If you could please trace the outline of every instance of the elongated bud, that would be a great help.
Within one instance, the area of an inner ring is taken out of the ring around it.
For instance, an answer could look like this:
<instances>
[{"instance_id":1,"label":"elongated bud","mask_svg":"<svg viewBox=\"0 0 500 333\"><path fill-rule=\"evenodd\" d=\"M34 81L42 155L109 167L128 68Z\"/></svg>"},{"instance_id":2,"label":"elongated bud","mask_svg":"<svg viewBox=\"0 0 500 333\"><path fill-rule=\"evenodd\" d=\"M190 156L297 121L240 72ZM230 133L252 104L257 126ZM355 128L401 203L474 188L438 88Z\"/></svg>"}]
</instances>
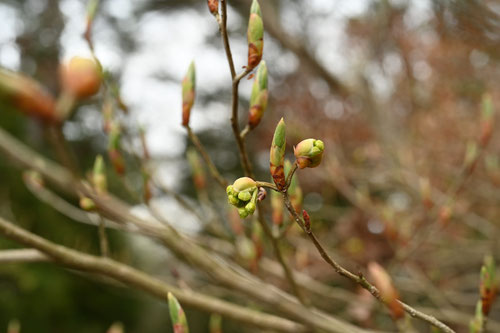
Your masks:
<instances>
[{"instance_id":1,"label":"elongated bud","mask_svg":"<svg viewBox=\"0 0 500 333\"><path fill-rule=\"evenodd\" d=\"M143 197L145 204L149 203L150 199L152 198L153 194L151 187L151 176L149 172L145 169L143 169L141 173L142 173L143 183Z\"/></svg>"},{"instance_id":2,"label":"elongated bud","mask_svg":"<svg viewBox=\"0 0 500 333\"><path fill-rule=\"evenodd\" d=\"M186 316L181 306L178 301L173 294L169 292L168 294L168 298L169 310L173 328L174 333L189 333Z\"/></svg>"},{"instance_id":3,"label":"elongated bud","mask_svg":"<svg viewBox=\"0 0 500 333\"><path fill-rule=\"evenodd\" d=\"M101 85L102 77L102 71L99 64L92 59L75 56L67 63L60 66L60 78L63 90L67 94L79 100L90 97L98 92Z\"/></svg>"},{"instance_id":4,"label":"elongated bud","mask_svg":"<svg viewBox=\"0 0 500 333\"><path fill-rule=\"evenodd\" d=\"M487 145L490 140L492 133L493 129L494 117L494 109L491 98L492 97L488 94L483 95L482 104L481 127L481 129L479 141L481 146L484 147Z\"/></svg>"},{"instance_id":5,"label":"elongated bud","mask_svg":"<svg viewBox=\"0 0 500 333\"><path fill-rule=\"evenodd\" d=\"M92 179L94 187L98 194L102 194L106 193L107 189L107 182L105 166L103 158L101 155L98 155L95 160L93 172L93 179Z\"/></svg>"},{"instance_id":6,"label":"elongated bud","mask_svg":"<svg viewBox=\"0 0 500 333\"><path fill-rule=\"evenodd\" d=\"M183 112L182 117L182 126L188 126L189 122L191 109L194 103L195 97L195 77L196 79L195 70L195 65L192 61L185 76L182 82L182 108Z\"/></svg>"},{"instance_id":7,"label":"elongated bud","mask_svg":"<svg viewBox=\"0 0 500 333\"><path fill-rule=\"evenodd\" d=\"M304 222L304 226L306 230L306 231L310 231L311 224L310 219L310 217L306 210L303 210L302 213Z\"/></svg>"},{"instance_id":8,"label":"elongated bud","mask_svg":"<svg viewBox=\"0 0 500 333\"><path fill-rule=\"evenodd\" d=\"M108 155L110 159L112 165L114 169L117 174L122 175L125 173L125 161L122 154L120 149L121 137L121 127L118 123L114 122L111 126L111 130L109 134L108 143Z\"/></svg>"},{"instance_id":9,"label":"elongated bud","mask_svg":"<svg viewBox=\"0 0 500 333\"><path fill-rule=\"evenodd\" d=\"M302 141L294 148L294 152L297 162L299 168L303 169L307 167L313 168L318 166L321 162L323 154L324 149L324 145L323 141L314 139L307 139Z\"/></svg>"},{"instance_id":10,"label":"elongated bud","mask_svg":"<svg viewBox=\"0 0 500 333\"><path fill-rule=\"evenodd\" d=\"M56 114L56 108L54 99L41 85L32 79L20 74L8 71L0 68L0 102L9 104L18 110L28 115L42 119L49 122L58 122L59 120Z\"/></svg>"},{"instance_id":11,"label":"elongated bud","mask_svg":"<svg viewBox=\"0 0 500 333\"><path fill-rule=\"evenodd\" d=\"M293 207L297 213L300 213L302 209L303 195L302 190L300 187L297 177L296 176L291 179L291 181L287 191L289 195L291 203ZM289 160L285 160L285 174L288 175L291 170L292 166L291 162Z\"/></svg>"},{"instance_id":12,"label":"elongated bud","mask_svg":"<svg viewBox=\"0 0 500 333\"><path fill-rule=\"evenodd\" d=\"M210 317L209 324L210 333L222 333L222 318L220 315L216 314L212 314Z\"/></svg>"},{"instance_id":13,"label":"elongated bud","mask_svg":"<svg viewBox=\"0 0 500 333\"><path fill-rule=\"evenodd\" d=\"M404 311L402 305L398 301L399 294L393 285L392 280L384 268L375 262L370 262L368 266L368 270L374 282L374 284L379 290L382 298L384 302L388 307L394 319L401 319L404 315Z\"/></svg>"},{"instance_id":14,"label":"elongated bud","mask_svg":"<svg viewBox=\"0 0 500 333\"><path fill-rule=\"evenodd\" d=\"M251 7L248 28L247 32L248 46L248 62L247 69L250 70L254 68L258 65L262 58L263 50L263 38L264 30L261 10L259 4L257 0L253 0Z\"/></svg>"},{"instance_id":15,"label":"elongated bud","mask_svg":"<svg viewBox=\"0 0 500 333\"><path fill-rule=\"evenodd\" d=\"M232 205L238 208L238 213L241 218L245 218L253 214L256 208L258 192L257 188L256 183L253 179L247 177L243 177L236 180L233 185L229 185L226 190L228 197L228 202Z\"/></svg>"},{"instance_id":16,"label":"elongated bud","mask_svg":"<svg viewBox=\"0 0 500 333\"><path fill-rule=\"evenodd\" d=\"M469 328L469 332L472 333L483 333L484 323L484 316L482 310L482 302L479 300L476 305L475 315L474 318L470 321Z\"/></svg>"},{"instance_id":17,"label":"elongated bud","mask_svg":"<svg viewBox=\"0 0 500 333\"><path fill-rule=\"evenodd\" d=\"M274 182L279 190L282 191L285 187L284 159L286 143L286 125L282 117L280 121L276 127L271 146L270 151L270 172Z\"/></svg>"},{"instance_id":18,"label":"elongated bud","mask_svg":"<svg viewBox=\"0 0 500 333\"><path fill-rule=\"evenodd\" d=\"M203 190L206 186L206 175L202 164L198 154L195 150L191 148L187 152L187 159L189 164L191 168L192 175L194 184L197 190Z\"/></svg>"},{"instance_id":19,"label":"elongated bud","mask_svg":"<svg viewBox=\"0 0 500 333\"><path fill-rule=\"evenodd\" d=\"M216 15L218 14L218 7L219 5L218 0L207 0L208 7L211 14L215 16Z\"/></svg>"},{"instance_id":20,"label":"elongated bud","mask_svg":"<svg viewBox=\"0 0 500 333\"><path fill-rule=\"evenodd\" d=\"M496 297L498 291L498 287L496 279L496 267L495 262L492 256L486 256L484 260L484 264L481 268L480 277L480 293L482 304L482 312L486 317L489 313L492 305Z\"/></svg>"},{"instance_id":21,"label":"elongated bud","mask_svg":"<svg viewBox=\"0 0 500 333\"><path fill-rule=\"evenodd\" d=\"M256 77L253 84L250 100L249 120L248 123L251 129L255 128L259 124L264 113L267 107L268 95L268 88L267 90L268 82L268 74L267 67L265 61L261 61Z\"/></svg>"},{"instance_id":22,"label":"elongated bud","mask_svg":"<svg viewBox=\"0 0 500 333\"><path fill-rule=\"evenodd\" d=\"M280 193L275 191L271 191L271 200L272 214L272 218L273 224L277 226L281 226L283 224L284 216L283 209L284 211L284 206L283 199Z\"/></svg>"},{"instance_id":23,"label":"elongated bud","mask_svg":"<svg viewBox=\"0 0 500 333\"><path fill-rule=\"evenodd\" d=\"M116 322L112 324L108 330L107 333L123 333L124 331L124 327L122 323L120 322Z\"/></svg>"},{"instance_id":24,"label":"elongated bud","mask_svg":"<svg viewBox=\"0 0 500 333\"><path fill-rule=\"evenodd\" d=\"M81 208L86 211L94 211L96 208L95 202L90 198L86 197L81 197L79 201L80 208Z\"/></svg>"}]
</instances>

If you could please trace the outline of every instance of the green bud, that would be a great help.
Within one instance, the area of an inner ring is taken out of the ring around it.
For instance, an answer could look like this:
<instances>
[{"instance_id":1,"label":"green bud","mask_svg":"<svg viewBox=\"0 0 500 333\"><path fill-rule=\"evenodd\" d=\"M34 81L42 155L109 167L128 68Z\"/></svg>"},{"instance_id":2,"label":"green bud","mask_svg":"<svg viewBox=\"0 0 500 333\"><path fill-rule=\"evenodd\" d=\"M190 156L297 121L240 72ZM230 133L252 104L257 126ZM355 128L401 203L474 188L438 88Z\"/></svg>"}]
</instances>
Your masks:
<instances>
[{"instance_id":1,"label":"green bud","mask_svg":"<svg viewBox=\"0 0 500 333\"><path fill-rule=\"evenodd\" d=\"M243 201L249 201L251 199L252 195L250 192L246 191L241 191L243 192L238 193L238 199L239 199Z\"/></svg>"},{"instance_id":2,"label":"green bud","mask_svg":"<svg viewBox=\"0 0 500 333\"><path fill-rule=\"evenodd\" d=\"M278 189L280 190L284 189L285 185L284 163L284 159L286 144L286 130L285 123L282 117L280 121L276 127L272 143L270 150L270 171L274 181Z\"/></svg>"},{"instance_id":3,"label":"green bud","mask_svg":"<svg viewBox=\"0 0 500 333\"><path fill-rule=\"evenodd\" d=\"M189 333L186 316L181 306L178 301L173 294L169 292L168 295L168 300L169 310L173 328L174 333Z\"/></svg>"},{"instance_id":4,"label":"green bud","mask_svg":"<svg viewBox=\"0 0 500 333\"><path fill-rule=\"evenodd\" d=\"M238 179L233 183L233 190L237 192L236 193L250 189L252 189L256 188L256 182L252 179L248 177L242 177Z\"/></svg>"},{"instance_id":5,"label":"green bud","mask_svg":"<svg viewBox=\"0 0 500 333\"><path fill-rule=\"evenodd\" d=\"M91 199L87 197L81 197L79 203L81 208L86 211L92 211L96 209L96 207L95 202Z\"/></svg>"},{"instance_id":6,"label":"green bud","mask_svg":"<svg viewBox=\"0 0 500 333\"><path fill-rule=\"evenodd\" d=\"M251 8L249 21L247 33L248 45L248 63L247 68L250 70L254 68L258 65L262 58L263 50L263 37L264 31L262 18L262 14L257 0L253 0Z\"/></svg>"},{"instance_id":7,"label":"green bud","mask_svg":"<svg viewBox=\"0 0 500 333\"><path fill-rule=\"evenodd\" d=\"M233 185L229 185L226 190L228 197L228 203L238 208L238 212L241 218L245 218L250 215L254 213L256 206L258 191L258 189L254 180L248 177L242 177L235 181Z\"/></svg>"},{"instance_id":8,"label":"green bud","mask_svg":"<svg viewBox=\"0 0 500 333\"><path fill-rule=\"evenodd\" d=\"M313 168L318 166L321 162L323 154L324 148L324 144L321 140L311 139L307 139L300 142L294 149L294 154L296 158L298 167L301 169L308 167Z\"/></svg>"},{"instance_id":9,"label":"green bud","mask_svg":"<svg viewBox=\"0 0 500 333\"><path fill-rule=\"evenodd\" d=\"M95 160L93 171L93 179L92 179L94 187L98 194L102 194L106 193L107 189L107 182L105 166L103 158L101 155L98 155Z\"/></svg>"},{"instance_id":10,"label":"green bud","mask_svg":"<svg viewBox=\"0 0 500 333\"><path fill-rule=\"evenodd\" d=\"M183 112L182 117L182 126L188 126L189 122L191 109L194 103L195 97L195 65L192 61L185 76L182 82L182 103L183 101L182 108Z\"/></svg>"},{"instance_id":11,"label":"green bud","mask_svg":"<svg viewBox=\"0 0 500 333\"><path fill-rule=\"evenodd\" d=\"M268 95L268 91L267 86L268 80L267 75L268 77L267 67L265 61L261 61L256 77L253 84L250 100L249 123L250 128L255 128L259 124L264 113L267 107Z\"/></svg>"},{"instance_id":12,"label":"green bud","mask_svg":"<svg viewBox=\"0 0 500 333\"><path fill-rule=\"evenodd\" d=\"M476 305L475 317L470 321L469 328L469 332L472 333L481 333L483 332L484 322L484 317L482 311L482 304L481 300L479 300Z\"/></svg>"}]
</instances>

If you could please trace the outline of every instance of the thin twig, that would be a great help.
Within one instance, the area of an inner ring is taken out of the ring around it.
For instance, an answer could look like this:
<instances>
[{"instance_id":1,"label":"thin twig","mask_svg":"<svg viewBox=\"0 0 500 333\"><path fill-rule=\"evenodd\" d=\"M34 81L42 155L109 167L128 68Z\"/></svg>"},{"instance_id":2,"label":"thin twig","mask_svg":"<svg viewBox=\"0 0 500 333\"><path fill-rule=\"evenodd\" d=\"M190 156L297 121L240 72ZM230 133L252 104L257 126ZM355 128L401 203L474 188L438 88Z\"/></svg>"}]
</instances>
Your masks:
<instances>
[{"instance_id":1,"label":"thin twig","mask_svg":"<svg viewBox=\"0 0 500 333\"><path fill-rule=\"evenodd\" d=\"M359 285L371 293L379 301L383 302L383 299L379 291L375 286L368 282L366 278L362 275L356 275L343 267L330 257L324 248L310 228L306 228L305 224L293 207L288 196L288 192L284 192L283 195L285 206L296 222L299 225L312 241L321 256L338 274L347 278ZM446 333L455 333L455 331L450 328L445 324L436 319L435 317L425 314L398 300L398 302L402 305L404 310L413 317L421 319L438 328Z\"/></svg>"},{"instance_id":2,"label":"thin twig","mask_svg":"<svg viewBox=\"0 0 500 333\"><path fill-rule=\"evenodd\" d=\"M227 181L222 177L217 168L206 151L196 134L193 132L189 126L186 126L187 131L190 139L193 143L195 147L201 155L207 165L212 176L219 184L224 190L228 185Z\"/></svg>"},{"instance_id":3,"label":"thin twig","mask_svg":"<svg viewBox=\"0 0 500 333\"><path fill-rule=\"evenodd\" d=\"M99 236L99 243L101 255L104 257L108 257L109 255L109 247L105 226L105 222L104 218L100 215L99 216L98 234Z\"/></svg>"}]
</instances>

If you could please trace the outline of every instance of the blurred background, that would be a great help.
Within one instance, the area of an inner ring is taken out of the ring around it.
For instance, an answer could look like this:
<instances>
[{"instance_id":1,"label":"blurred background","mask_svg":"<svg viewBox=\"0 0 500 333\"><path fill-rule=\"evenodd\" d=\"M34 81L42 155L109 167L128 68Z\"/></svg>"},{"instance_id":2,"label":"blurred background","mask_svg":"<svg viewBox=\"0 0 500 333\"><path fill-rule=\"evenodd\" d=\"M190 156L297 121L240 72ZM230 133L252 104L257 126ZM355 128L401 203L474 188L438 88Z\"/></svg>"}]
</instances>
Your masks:
<instances>
[{"instance_id":1,"label":"blurred background","mask_svg":"<svg viewBox=\"0 0 500 333\"><path fill-rule=\"evenodd\" d=\"M461 0L370 1L313 0L307 1L261 0L265 33L264 58L268 64L270 103L261 124L247 136L248 148L259 179L268 181L268 150L276 123L283 116L287 124L288 153L302 139L312 137L325 141L325 157L322 166L297 173L304 196L303 206L313 218L314 227L329 249L353 270L362 269L372 259L386 266L407 303L441 310L444 321L454 314L456 331L464 333L478 297L479 270L484 254L499 255L500 139L495 130L488 145L484 141L485 122L480 109L483 96L488 93L495 106L500 105L500 5L497 1ZM204 1L148 0L103 0L93 27L96 56L118 81L121 95L130 112L123 120L131 134L126 151L141 149L137 131L142 126L154 164L154 180L163 185L154 190L153 204L181 229L191 233L204 233L207 227L178 203L172 192L192 203L199 202L185 155L190 144L181 122L181 81L191 59L197 67L197 96L191 119L192 128L200 137L222 174L231 182L242 175L237 150L229 125L231 79L217 26ZM0 332L17 318L24 332L104 332L115 321L123 322L127 332L157 332L170 330L166 303L121 287L105 284L92 277L45 264L1 264L0 269ZM0 0L0 66L34 77L56 94L59 90L57 71L59 63L76 55L91 55L84 37L86 2L77 0ZM0 214L9 217L38 234L65 245L95 253L98 248L95 227L76 223L32 194L23 183L22 171L0 156ZM321 281L348 289L357 295L353 302L322 304L325 309L359 325L377 328L390 327L390 317L373 313L378 306L350 284L335 276L297 231L292 229L285 248L294 267ZM112 255L165 279L190 279L191 270L150 240L111 231ZM63 129L83 169L90 169L96 154L106 152L107 140L102 130L101 97L97 96L79 107ZM55 159L41 124L1 105L0 126L45 155ZM228 27L237 70L247 63L246 31L250 1L229 0ZM110 171L111 189L136 207L139 215L145 209ZM186 308L192 332L207 332L208 315ZM240 86L240 121L245 125L252 81L244 79ZM131 188L140 192L141 169L132 167L126 172ZM224 193L206 191L216 210L226 211ZM228 321L223 323L226 332L242 332L242 328ZM493 326L500 318L498 305L492 312ZM0 238L1 248L11 248L16 245ZM203 291L218 294L204 283L197 286ZM232 230L226 215L222 216L227 230ZM253 232L245 224L247 237Z\"/></svg>"}]
</instances>

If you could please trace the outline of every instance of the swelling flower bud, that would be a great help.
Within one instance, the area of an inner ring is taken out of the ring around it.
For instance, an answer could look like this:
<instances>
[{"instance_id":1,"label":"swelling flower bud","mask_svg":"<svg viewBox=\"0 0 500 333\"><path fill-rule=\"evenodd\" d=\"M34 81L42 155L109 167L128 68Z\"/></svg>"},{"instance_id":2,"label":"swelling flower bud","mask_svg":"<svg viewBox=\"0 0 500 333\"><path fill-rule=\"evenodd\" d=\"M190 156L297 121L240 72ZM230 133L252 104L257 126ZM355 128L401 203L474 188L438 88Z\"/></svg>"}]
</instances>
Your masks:
<instances>
[{"instance_id":1,"label":"swelling flower bud","mask_svg":"<svg viewBox=\"0 0 500 333\"><path fill-rule=\"evenodd\" d=\"M267 67L265 61L262 61L253 84L250 100L249 122L248 122L251 129L255 128L259 124L267 106L268 96L268 91L267 87L268 83L267 74Z\"/></svg>"},{"instance_id":2,"label":"swelling flower bud","mask_svg":"<svg viewBox=\"0 0 500 333\"><path fill-rule=\"evenodd\" d=\"M257 66L262 59L263 49L263 35L264 31L262 18L262 14L257 0L253 0L251 7L248 28L247 32L248 46L248 62L247 69L251 70Z\"/></svg>"},{"instance_id":3,"label":"swelling flower bud","mask_svg":"<svg viewBox=\"0 0 500 333\"><path fill-rule=\"evenodd\" d=\"M256 206L258 191L256 182L252 179L247 177L243 177L236 180L233 184L228 186L226 190L228 197L228 202L232 205L238 208L238 213L241 218L245 218L248 216L253 214L256 208Z\"/></svg>"},{"instance_id":4,"label":"swelling flower bud","mask_svg":"<svg viewBox=\"0 0 500 333\"><path fill-rule=\"evenodd\" d=\"M23 75L5 70L0 68L0 102L6 102L25 114L37 117L47 121L57 122L59 120L56 114L55 102L52 96L37 82Z\"/></svg>"},{"instance_id":5,"label":"swelling flower bud","mask_svg":"<svg viewBox=\"0 0 500 333\"><path fill-rule=\"evenodd\" d=\"M274 182L279 190L281 191L285 188L286 182L285 183L284 162L284 158L286 142L285 132L286 132L285 124L283 118L282 118L276 127L270 151L270 171Z\"/></svg>"},{"instance_id":6,"label":"swelling flower bud","mask_svg":"<svg viewBox=\"0 0 500 333\"><path fill-rule=\"evenodd\" d=\"M191 109L194 103L195 97L195 65L192 61L185 76L182 82L182 112L183 110L182 119L182 126L188 126L189 122Z\"/></svg>"},{"instance_id":7,"label":"swelling flower bud","mask_svg":"<svg viewBox=\"0 0 500 333\"><path fill-rule=\"evenodd\" d=\"M101 83L101 66L91 59L79 57L73 57L68 63L61 66L60 73L60 78L63 90L71 96L77 99L84 99L96 94L99 90Z\"/></svg>"},{"instance_id":8,"label":"swelling flower bud","mask_svg":"<svg viewBox=\"0 0 500 333\"><path fill-rule=\"evenodd\" d=\"M318 166L321 162L323 154L324 148L324 143L320 140L311 139L307 139L302 141L294 148L294 152L297 162L299 168L303 169L307 167L313 168Z\"/></svg>"}]
</instances>

